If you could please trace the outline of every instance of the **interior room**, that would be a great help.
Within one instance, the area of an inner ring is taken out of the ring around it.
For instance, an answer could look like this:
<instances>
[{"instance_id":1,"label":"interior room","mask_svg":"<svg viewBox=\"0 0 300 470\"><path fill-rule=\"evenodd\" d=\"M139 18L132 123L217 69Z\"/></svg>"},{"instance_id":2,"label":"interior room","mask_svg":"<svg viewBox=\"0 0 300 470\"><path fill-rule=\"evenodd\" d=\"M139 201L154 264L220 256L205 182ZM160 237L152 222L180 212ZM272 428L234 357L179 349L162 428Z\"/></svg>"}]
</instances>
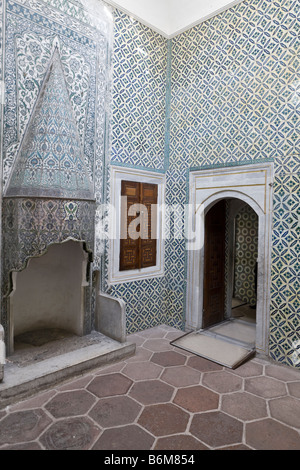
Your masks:
<instances>
[{"instance_id":1,"label":"interior room","mask_svg":"<svg viewBox=\"0 0 300 470\"><path fill-rule=\"evenodd\" d=\"M70 351L86 340L88 346L112 341L110 354L133 354L135 347L127 343L127 336L164 324L183 333L201 334L208 329L246 323L251 353L264 356L293 369L299 369L295 346L299 338L299 83L298 2L291 0L215 0L211 2L170 0L120 0L116 1L86 0L2 0L1 5L1 199L1 381L13 366L17 339L29 351L23 335L44 336L41 331L47 329L52 341L61 341L61 330L76 337ZM208 285L212 270L218 272L220 284L215 279ZM235 333L225 334L227 341L236 344ZM127 206L122 206L121 197L127 197ZM124 207L129 215L124 223Z\"/></svg>"}]
</instances>

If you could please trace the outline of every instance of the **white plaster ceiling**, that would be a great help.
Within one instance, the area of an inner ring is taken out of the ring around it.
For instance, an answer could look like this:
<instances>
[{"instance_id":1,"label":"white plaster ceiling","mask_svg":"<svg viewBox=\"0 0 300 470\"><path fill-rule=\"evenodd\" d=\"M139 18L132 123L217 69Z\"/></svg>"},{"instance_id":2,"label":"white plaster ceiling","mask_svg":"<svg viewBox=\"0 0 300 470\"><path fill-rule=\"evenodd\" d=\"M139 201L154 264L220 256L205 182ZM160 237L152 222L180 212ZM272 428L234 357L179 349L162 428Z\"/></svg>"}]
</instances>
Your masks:
<instances>
[{"instance_id":1,"label":"white plaster ceiling","mask_svg":"<svg viewBox=\"0 0 300 470\"><path fill-rule=\"evenodd\" d=\"M167 38L171 38L184 31L208 19L242 1L243 0L104 0L109 4L118 8L161 34Z\"/></svg>"}]
</instances>

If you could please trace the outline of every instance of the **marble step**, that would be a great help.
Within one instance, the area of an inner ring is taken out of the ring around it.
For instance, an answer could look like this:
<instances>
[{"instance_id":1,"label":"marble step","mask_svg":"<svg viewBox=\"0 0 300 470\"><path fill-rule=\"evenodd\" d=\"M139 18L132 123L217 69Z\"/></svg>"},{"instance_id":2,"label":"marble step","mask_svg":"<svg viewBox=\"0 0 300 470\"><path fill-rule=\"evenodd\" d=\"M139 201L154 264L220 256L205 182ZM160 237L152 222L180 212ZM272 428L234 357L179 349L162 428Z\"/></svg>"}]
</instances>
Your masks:
<instances>
[{"instance_id":1,"label":"marble step","mask_svg":"<svg viewBox=\"0 0 300 470\"><path fill-rule=\"evenodd\" d=\"M91 342L89 336L81 338L80 347L74 350L66 351L63 340L56 342L56 354L45 358L41 360L34 360L34 354L33 359L22 362L14 360L14 354L11 358L7 358L4 368L4 376L3 380L0 384L0 409L8 405L28 397L34 393L41 391L78 376L78 377L90 370L109 364L117 362L135 354L136 344L127 342L121 343L105 336L100 333L93 332L93 341Z\"/></svg>"}]
</instances>

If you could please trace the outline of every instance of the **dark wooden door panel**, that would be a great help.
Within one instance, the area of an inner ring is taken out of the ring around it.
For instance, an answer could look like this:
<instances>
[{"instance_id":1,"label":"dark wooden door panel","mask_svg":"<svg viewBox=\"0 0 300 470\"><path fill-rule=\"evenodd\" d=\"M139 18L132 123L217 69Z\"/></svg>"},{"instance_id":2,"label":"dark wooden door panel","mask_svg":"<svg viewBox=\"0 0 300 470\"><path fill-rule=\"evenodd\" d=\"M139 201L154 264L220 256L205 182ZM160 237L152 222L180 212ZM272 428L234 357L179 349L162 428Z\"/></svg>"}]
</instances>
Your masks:
<instances>
[{"instance_id":1,"label":"dark wooden door panel","mask_svg":"<svg viewBox=\"0 0 300 470\"><path fill-rule=\"evenodd\" d=\"M120 252L120 271L145 268L155 266L156 262L157 240L153 236L156 232L157 217L156 213L157 201L157 185L153 184L143 183L128 181L121 181L121 195L126 197L126 203L123 198L121 206L121 229ZM132 215L129 215L130 207L136 205L132 210ZM129 230L131 226L133 230Z\"/></svg>"},{"instance_id":2,"label":"dark wooden door panel","mask_svg":"<svg viewBox=\"0 0 300 470\"><path fill-rule=\"evenodd\" d=\"M141 232L141 267L148 267L155 266L156 262L156 247L157 243L156 238L156 216L157 194L157 185L153 184L143 183L141 189L141 201L145 211L142 215L141 220L142 225Z\"/></svg>"},{"instance_id":3,"label":"dark wooden door panel","mask_svg":"<svg viewBox=\"0 0 300 470\"><path fill-rule=\"evenodd\" d=\"M140 202L140 182L122 181L121 184L121 196L127 196L127 204L125 204L125 199L122 200L121 209L121 229L120 252L120 270L130 270L138 268L140 264L140 252L138 239L134 239L128 232L128 228L132 222L136 219L136 215L129 216L129 210L131 206ZM136 229L139 229L137 225Z\"/></svg>"},{"instance_id":4,"label":"dark wooden door panel","mask_svg":"<svg viewBox=\"0 0 300 470\"><path fill-rule=\"evenodd\" d=\"M220 201L213 206L208 212L205 218L205 238L204 271L204 290L203 313L203 326L204 328L220 322L224 319L225 299L225 224L226 210L225 201Z\"/></svg>"}]
</instances>

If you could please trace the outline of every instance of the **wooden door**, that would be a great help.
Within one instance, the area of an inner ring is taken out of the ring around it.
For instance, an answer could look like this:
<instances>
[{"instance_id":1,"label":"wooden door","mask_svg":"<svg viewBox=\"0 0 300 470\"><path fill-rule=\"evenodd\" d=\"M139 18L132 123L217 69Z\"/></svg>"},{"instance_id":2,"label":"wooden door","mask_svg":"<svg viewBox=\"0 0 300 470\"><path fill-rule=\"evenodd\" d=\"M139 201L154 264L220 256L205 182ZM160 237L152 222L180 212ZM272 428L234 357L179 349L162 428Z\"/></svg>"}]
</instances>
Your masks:
<instances>
[{"instance_id":1,"label":"wooden door","mask_svg":"<svg viewBox=\"0 0 300 470\"><path fill-rule=\"evenodd\" d=\"M226 207L224 199L215 204L208 212L205 218L204 274L203 325L203 329L220 322L224 319L225 303L225 216Z\"/></svg>"}]
</instances>

